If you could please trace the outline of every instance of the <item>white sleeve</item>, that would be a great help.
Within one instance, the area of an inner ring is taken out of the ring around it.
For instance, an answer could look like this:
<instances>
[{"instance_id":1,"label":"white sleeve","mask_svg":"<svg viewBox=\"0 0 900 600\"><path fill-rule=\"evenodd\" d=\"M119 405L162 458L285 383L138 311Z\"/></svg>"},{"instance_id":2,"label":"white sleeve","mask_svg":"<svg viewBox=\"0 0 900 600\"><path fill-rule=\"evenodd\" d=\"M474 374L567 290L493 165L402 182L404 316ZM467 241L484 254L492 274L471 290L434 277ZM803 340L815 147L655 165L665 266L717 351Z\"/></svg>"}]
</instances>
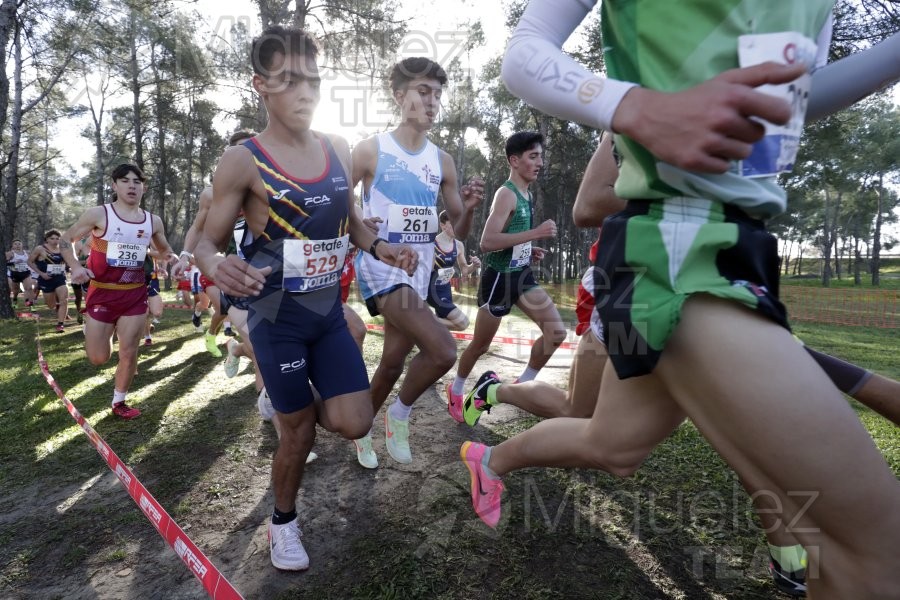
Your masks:
<instances>
[{"instance_id":1,"label":"white sleeve","mask_svg":"<svg viewBox=\"0 0 900 600\"><path fill-rule=\"evenodd\" d=\"M811 122L848 107L863 98L896 82L900 77L900 32L863 51L851 55L830 64L814 72L812 76L810 96L805 121Z\"/></svg>"},{"instance_id":2,"label":"white sleeve","mask_svg":"<svg viewBox=\"0 0 900 600\"><path fill-rule=\"evenodd\" d=\"M816 40L817 48L817 53L815 58L815 62L813 66L813 71L823 67L827 64L828 55L833 32L833 15L829 15L828 19L819 34Z\"/></svg>"},{"instance_id":3,"label":"white sleeve","mask_svg":"<svg viewBox=\"0 0 900 600\"><path fill-rule=\"evenodd\" d=\"M635 84L601 77L588 70L562 52L562 46L571 34L592 10L597 0L531 0L509 42L504 57L501 74L504 83L510 92L545 113L600 129L610 130L613 116L622 98Z\"/></svg>"}]
</instances>

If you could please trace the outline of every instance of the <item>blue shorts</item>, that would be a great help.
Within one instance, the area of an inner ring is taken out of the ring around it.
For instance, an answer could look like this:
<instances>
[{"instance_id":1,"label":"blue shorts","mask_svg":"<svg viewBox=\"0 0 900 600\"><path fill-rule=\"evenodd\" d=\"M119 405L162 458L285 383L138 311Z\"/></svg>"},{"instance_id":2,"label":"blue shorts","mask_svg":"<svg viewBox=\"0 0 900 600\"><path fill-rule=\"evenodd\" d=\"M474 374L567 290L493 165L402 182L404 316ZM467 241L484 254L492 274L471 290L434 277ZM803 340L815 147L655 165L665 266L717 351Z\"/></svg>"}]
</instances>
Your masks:
<instances>
[{"instance_id":1,"label":"blue shorts","mask_svg":"<svg viewBox=\"0 0 900 600\"><path fill-rule=\"evenodd\" d=\"M224 315L228 315L229 309L233 307L240 310L248 311L248 299L245 297L237 297L231 296L220 291L220 301L221 313Z\"/></svg>"},{"instance_id":2,"label":"blue shorts","mask_svg":"<svg viewBox=\"0 0 900 600\"><path fill-rule=\"evenodd\" d=\"M40 291L46 294L50 293L54 293L57 288L67 286L66 277L63 273L60 275L54 275L49 278L51 279L46 280L39 276L37 279L38 287Z\"/></svg>"},{"instance_id":3,"label":"blue shorts","mask_svg":"<svg viewBox=\"0 0 900 600\"><path fill-rule=\"evenodd\" d=\"M326 290L304 294L291 294L278 291L253 299L249 305L248 324L250 339L256 354L256 361L274 408L280 413L292 413L303 409L314 403L310 382L315 386L323 400L369 389L368 374L361 354L345 322L338 285Z\"/></svg>"},{"instance_id":4,"label":"blue shorts","mask_svg":"<svg viewBox=\"0 0 900 600\"><path fill-rule=\"evenodd\" d=\"M147 286L148 293L148 297L155 297L160 295L160 285L158 279L151 279Z\"/></svg>"},{"instance_id":5,"label":"blue shorts","mask_svg":"<svg viewBox=\"0 0 900 600\"><path fill-rule=\"evenodd\" d=\"M437 283L437 272L433 270L426 300L426 301L434 310L438 318L445 319L458 307L453 303L452 289L450 283L442 285Z\"/></svg>"}]
</instances>

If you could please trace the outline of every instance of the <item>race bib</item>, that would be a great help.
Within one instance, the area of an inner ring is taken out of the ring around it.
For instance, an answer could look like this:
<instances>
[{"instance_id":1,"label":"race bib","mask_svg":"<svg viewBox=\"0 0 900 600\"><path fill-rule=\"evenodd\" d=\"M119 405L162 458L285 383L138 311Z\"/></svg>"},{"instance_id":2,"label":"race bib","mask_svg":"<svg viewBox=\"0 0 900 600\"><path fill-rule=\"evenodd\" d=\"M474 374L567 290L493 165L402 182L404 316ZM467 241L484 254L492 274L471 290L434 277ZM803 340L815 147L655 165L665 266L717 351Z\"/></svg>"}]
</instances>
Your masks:
<instances>
[{"instance_id":1,"label":"race bib","mask_svg":"<svg viewBox=\"0 0 900 600\"><path fill-rule=\"evenodd\" d=\"M345 236L328 240L285 240L283 247L284 263L282 288L289 292L310 292L326 288L339 283L349 245L349 234Z\"/></svg>"},{"instance_id":2,"label":"race bib","mask_svg":"<svg viewBox=\"0 0 900 600\"><path fill-rule=\"evenodd\" d=\"M46 273L49 275L61 275L65 273L65 269L66 265L64 264L48 264L46 267Z\"/></svg>"},{"instance_id":3,"label":"race bib","mask_svg":"<svg viewBox=\"0 0 900 600\"><path fill-rule=\"evenodd\" d=\"M528 266L531 261L531 255L532 245L530 241L528 242L516 245L512 249L512 254L509 266L511 268L518 268Z\"/></svg>"},{"instance_id":4,"label":"race bib","mask_svg":"<svg viewBox=\"0 0 900 600\"><path fill-rule=\"evenodd\" d=\"M14 263L12 267L12 271L17 272L25 272L30 270L27 264L25 263Z\"/></svg>"},{"instance_id":5,"label":"race bib","mask_svg":"<svg viewBox=\"0 0 900 600\"><path fill-rule=\"evenodd\" d=\"M438 274L436 280L436 285L446 285L450 283L454 275L454 267L439 268L437 272Z\"/></svg>"},{"instance_id":6,"label":"race bib","mask_svg":"<svg viewBox=\"0 0 900 600\"><path fill-rule=\"evenodd\" d=\"M107 264L112 267L142 267L146 257L148 246L141 244L132 244L116 242L108 242L107 251Z\"/></svg>"},{"instance_id":7,"label":"race bib","mask_svg":"<svg viewBox=\"0 0 900 600\"><path fill-rule=\"evenodd\" d=\"M794 164L807 109L811 78L808 72L795 81L785 84L760 86L755 90L787 100L791 107L791 117L788 123L782 126L762 121L765 128L765 138L754 144L750 157L738 162L740 175L747 177L771 177L791 170ZM779 33L743 35L739 37L739 63L741 67L747 67L770 61L790 65L801 62L811 67L815 64L817 48L816 42L797 32L783 32Z\"/></svg>"},{"instance_id":8,"label":"race bib","mask_svg":"<svg viewBox=\"0 0 900 600\"><path fill-rule=\"evenodd\" d=\"M392 243L408 243L412 244L427 243L433 243L439 230L436 208L432 206L417 206L393 204L389 208L387 229L388 233L388 241Z\"/></svg>"}]
</instances>

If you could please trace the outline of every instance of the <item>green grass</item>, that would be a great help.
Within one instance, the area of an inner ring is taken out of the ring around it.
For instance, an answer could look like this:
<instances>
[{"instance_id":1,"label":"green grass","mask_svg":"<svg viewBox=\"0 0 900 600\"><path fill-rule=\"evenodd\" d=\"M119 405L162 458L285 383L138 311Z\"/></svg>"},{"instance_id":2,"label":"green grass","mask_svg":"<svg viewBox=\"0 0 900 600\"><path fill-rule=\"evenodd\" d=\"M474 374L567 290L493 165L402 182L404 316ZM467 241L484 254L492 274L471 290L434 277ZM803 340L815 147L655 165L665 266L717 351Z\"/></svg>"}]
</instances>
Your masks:
<instances>
[{"instance_id":1,"label":"green grass","mask_svg":"<svg viewBox=\"0 0 900 600\"><path fill-rule=\"evenodd\" d=\"M764 571L765 545L748 500L733 474L691 425L684 425L654 451L635 476L625 480L588 470L526 469L506 477L508 501L498 533L486 529L470 511L467 477L454 452L469 435L493 445L535 424L538 420L524 415L473 430L448 424L445 409L427 404L415 410L441 415L440 426L426 438L437 459L413 469L397 467L380 451L383 467L374 473L357 469L348 443L328 434L319 435L320 466L311 469L301 495L308 546L317 566L305 575L276 574L268 564L264 535L254 534L272 505L266 487L275 437L256 415L252 373L247 369L229 381L187 323L187 312L168 311L150 349L141 349L140 370L128 399L145 414L127 423L109 416L113 366L91 367L84 358L81 337L76 327L59 336L43 321L40 336L54 376L79 409L162 504L230 577L261 582L259 588L240 587L250 597L337 599L602 598L769 598L775 595ZM94 574L133 567L144 588L166 595L177 582L204 598L200 588L130 500L38 372L34 348L35 324L0 323L0 516L0 562L0 597L39 597L45 580L65 576L73 596L88 594ZM812 347L864 365L892 378L899 378L897 331L799 324L795 333ZM864 407L854 406L895 473L900 473L900 430ZM364 353L370 372L380 356L381 335L369 335ZM569 316L573 291L551 288ZM246 537L251 540L244 552L228 553ZM528 327L523 314L513 312L513 322ZM459 301L470 305L465 290Z\"/></svg>"}]
</instances>

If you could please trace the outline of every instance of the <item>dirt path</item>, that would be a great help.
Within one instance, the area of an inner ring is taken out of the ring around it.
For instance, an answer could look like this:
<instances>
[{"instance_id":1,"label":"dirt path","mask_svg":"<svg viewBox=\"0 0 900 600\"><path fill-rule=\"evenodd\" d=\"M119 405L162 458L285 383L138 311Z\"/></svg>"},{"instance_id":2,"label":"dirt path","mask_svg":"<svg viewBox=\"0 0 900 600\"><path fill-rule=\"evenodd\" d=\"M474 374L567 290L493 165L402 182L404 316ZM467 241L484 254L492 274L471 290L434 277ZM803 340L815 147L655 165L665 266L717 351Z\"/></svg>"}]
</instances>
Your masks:
<instances>
[{"instance_id":1,"label":"dirt path","mask_svg":"<svg viewBox=\"0 0 900 600\"><path fill-rule=\"evenodd\" d=\"M471 428L456 424L447 414L442 384L430 390L415 403L411 431L414 463L402 466L391 459L384 448L383 423L378 419L373 435L381 467L371 472L358 466L352 444L321 430L315 448L320 458L308 467L298 501L305 542L311 558L311 569L305 574L277 572L269 562L265 524L271 511L270 460L277 443L271 425L259 420L254 409L238 411L249 421L244 435L213 459L203 457L204 475L175 506L163 504L187 533L246 598L271 598L312 585L326 585L332 574L354 572L355 547L398 514L426 524L403 539L384 540L386 553L399 543L416 548L416 555L439 551L453 531L461 526L488 538L493 534L477 520L468 501L468 481L458 458L459 445L474 434ZM13 598L205 598L206 592L148 522L100 458L89 449L63 481L44 481L0 498L0 528L13 533L17 541L50 537L58 543L43 546L41 551L22 550L2 569L1 596ZM519 375L527 359L527 347L495 346L477 368L495 370L507 381ZM166 497L166 471L151 458L132 468L148 489L160 499ZM543 371L541 379L564 386L570 358L561 355ZM487 431L522 416L516 408L500 407L481 421ZM501 335L525 336L529 333L511 320ZM369 335L366 355L377 355L380 337ZM122 445L135 442L118 436L108 442L122 454ZM256 401L251 387L238 395L249 405Z\"/></svg>"}]
</instances>

